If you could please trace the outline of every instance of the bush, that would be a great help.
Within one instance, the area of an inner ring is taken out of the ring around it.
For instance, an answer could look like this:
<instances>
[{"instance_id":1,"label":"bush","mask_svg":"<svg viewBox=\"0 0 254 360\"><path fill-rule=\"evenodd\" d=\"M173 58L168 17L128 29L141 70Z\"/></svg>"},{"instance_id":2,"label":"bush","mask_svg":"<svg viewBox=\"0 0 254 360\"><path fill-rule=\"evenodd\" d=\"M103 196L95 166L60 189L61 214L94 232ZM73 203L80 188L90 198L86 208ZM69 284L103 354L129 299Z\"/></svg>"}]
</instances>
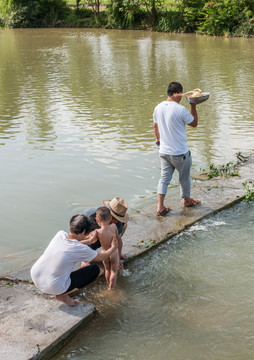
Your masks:
<instances>
[{"instance_id":1,"label":"bush","mask_svg":"<svg viewBox=\"0 0 254 360\"><path fill-rule=\"evenodd\" d=\"M10 1L6 0L0 0L0 27L4 27L8 26L8 20L10 16L11 12Z\"/></svg>"},{"instance_id":2,"label":"bush","mask_svg":"<svg viewBox=\"0 0 254 360\"><path fill-rule=\"evenodd\" d=\"M179 7L181 12L182 12L182 16L184 21L184 26L183 30L186 32L195 32L197 29L204 16L202 11L206 1L204 0L182 0Z\"/></svg>"},{"instance_id":3,"label":"bush","mask_svg":"<svg viewBox=\"0 0 254 360\"><path fill-rule=\"evenodd\" d=\"M45 27L56 26L58 22L63 20L68 14L71 10L67 5L65 0L12 0L10 2L11 14L8 25L11 27L17 27L21 28L28 27Z\"/></svg>"},{"instance_id":4,"label":"bush","mask_svg":"<svg viewBox=\"0 0 254 360\"><path fill-rule=\"evenodd\" d=\"M204 19L201 23L198 29L199 32L204 33L211 35L234 35L253 34L254 27L253 26L253 15L252 11L247 8L244 0L224 0L216 2L210 1L204 7L203 11Z\"/></svg>"},{"instance_id":5,"label":"bush","mask_svg":"<svg viewBox=\"0 0 254 360\"><path fill-rule=\"evenodd\" d=\"M184 27L185 25L182 12L180 11L164 11L166 12L161 12L159 15L159 20L157 25L156 28L157 31L170 32L174 32L181 31Z\"/></svg>"},{"instance_id":6,"label":"bush","mask_svg":"<svg viewBox=\"0 0 254 360\"><path fill-rule=\"evenodd\" d=\"M110 0L106 10L107 18L108 19L107 23L107 27L112 28L130 29L142 27L142 23L145 18L147 18L148 14L145 10L141 8L141 4L140 0Z\"/></svg>"},{"instance_id":7,"label":"bush","mask_svg":"<svg viewBox=\"0 0 254 360\"><path fill-rule=\"evenodd\" d=\"M107 16L107 27L112 28L124 28L125 26L125 10L124 1L122 0L110 0L106 10Z\"/></svg>"}]
</instances>

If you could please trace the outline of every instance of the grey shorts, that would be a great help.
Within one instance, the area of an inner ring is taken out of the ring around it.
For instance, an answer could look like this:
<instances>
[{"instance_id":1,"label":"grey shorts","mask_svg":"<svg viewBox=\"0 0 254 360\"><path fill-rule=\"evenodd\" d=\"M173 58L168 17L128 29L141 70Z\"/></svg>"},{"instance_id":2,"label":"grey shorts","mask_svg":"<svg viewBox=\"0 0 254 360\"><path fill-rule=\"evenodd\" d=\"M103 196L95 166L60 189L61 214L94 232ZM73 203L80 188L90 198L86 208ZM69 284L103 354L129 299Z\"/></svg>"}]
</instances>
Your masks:
<instances>
[{"instance_id":1,"label":"grey shorts","mask_svg":"<svg viewBox=\"0 0 254 360\"><path fill-rule=\"evenodd\" d=\"M175 169L179 172L179 179L181 195L182 198L185 199L190 197L190 188L191 184L190 177L190 171L192 164L192 158L191 153L189 150L187 153L180 155L175 156L171 155L161 154L160 152L161 166L161 177L159 181L157 192L159 194L167 194L167 189L171 181Z\"/></svg>"}]
</instances>

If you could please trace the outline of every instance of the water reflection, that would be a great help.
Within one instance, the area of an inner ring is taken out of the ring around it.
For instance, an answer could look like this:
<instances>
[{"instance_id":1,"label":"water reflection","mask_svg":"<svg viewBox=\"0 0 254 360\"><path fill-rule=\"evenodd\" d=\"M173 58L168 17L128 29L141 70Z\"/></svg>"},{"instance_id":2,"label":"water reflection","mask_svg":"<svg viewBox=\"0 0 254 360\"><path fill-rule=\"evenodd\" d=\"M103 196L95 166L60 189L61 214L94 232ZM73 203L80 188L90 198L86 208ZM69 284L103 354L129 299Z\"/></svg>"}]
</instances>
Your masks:
<instances>
[{"instance_id":1,"label":"water reflection","mask_svg":"<svg viewBox=\"0 0 254 360\"><path fill-rule=\"evenodd\" d=\"M244 119L241 125L244 137L253 121L251 110L253 96L251 91L253 80L251 75L252 65L251 60L253 53L249 39L214 39L210 37L194 37L190 35L148 34L140 32L64 30L53 30L36 32L7 30L1 32L1 40L6 48L5 55L1 60L4 93L6 98L2 103L1 117L15 117L25 122L25 131L32 132L26 137L29 143L33 137L51 141L57 138L60 128L55 134L53 126L68 119L83 130L83 123L89 122L92 132L92 136L96 136L99 128L101 133L110 131L113 122L112 132L117 132L120 151L129 147L125 144L126 133L132 135L134 142L129 141L129 146L150 151L153 134L149 123L154 106L165 96L168 80L173 78L183 82L185 90L198 86L211 92L211 97L208 103L199 107L200 115L200 129L198 133L199 146L205 152L210 149L214 157L221 157L214 151L217 147L221 148L225 138L232 140L240 119ZM190 131L190 141L194 140L197 135Z\"/></svg>"},{"instance_id":2,"label":"water reflection","mask_svg":"<svg viewBox=\"0 0 254 360\"><path fill-rule=\"evenodd\" d=\"M188 141L194 158L193 171L207 167L212 163L224 163L235 159L235 151L253 151L253 139L254 121L252 108L254 100L253 85L253 39L229 39L181 34L150 33L142 31L119 31L80 29L30 29L14 30L0 30L1 55L0 60L0 159L3 170L1 196L4 207L1 211L4 232L8 234L10 213L18 217L17 228L12 230L3 242L21 251L47 243L49 236L55 232L57 224L65 228L69 216L85 207L100 204L102 199L118 195L125 197L131 207L140 206L140 199L146 198L152 201L159 177L159 160L153 132L152 113L158 102L165 99L168 82L175 79L183 83L184 91L198 87L211 93L210 99L198 107L200 121L198 129L188 129ZM43 225L39 219L33 226L41 232L37 239L32 238L28 230L33 212L43 215ZM20 228L26 228L22 241L15 245ZM52 224L47 234L43 234L46 222ZM187 100L181 102L188 108ZM177 184L177 179L173 179L172 185ZM21 193L13 198L17 190ZM26 193L32 194L28 200ZM33 202L35 198L40 207Z\"/></svg>"}]
</instances>

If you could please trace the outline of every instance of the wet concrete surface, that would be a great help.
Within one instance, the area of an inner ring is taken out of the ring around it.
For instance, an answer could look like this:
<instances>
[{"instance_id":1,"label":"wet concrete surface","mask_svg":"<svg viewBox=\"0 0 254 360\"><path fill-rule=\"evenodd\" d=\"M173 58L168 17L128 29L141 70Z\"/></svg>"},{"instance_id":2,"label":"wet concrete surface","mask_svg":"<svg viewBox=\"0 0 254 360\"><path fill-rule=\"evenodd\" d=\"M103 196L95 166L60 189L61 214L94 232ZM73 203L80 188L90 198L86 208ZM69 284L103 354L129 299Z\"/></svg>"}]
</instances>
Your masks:
<instances>
[{"instance_id":1,"label":"wet concrete surface","mask_svg":"<svg viewBox=\"0 0 254 360\"><path fill-rule=\"evenodd\" d=\"M7 360L50 359L80 327L86 323L97 313L93 305L82 301L86 297L82 296L79 306L71 307L57 301L53 297L41 294L30 281L30 273L31 263L14 273L6 274L0 278L0 334L1 338L0 353L1 360ZM156 216L157 197L155 197L154 203L139 210L130 210L131 219L123 239L123 252L128 255L126 262L127 267L129 262L165 241L171 238L196 222L206 217L233 205L245 197L245 191L242 184L245 181L254 181L254 154L250 154L246 162L239 165L238 171L241 177L215 178L207 181L204 175L197 174L192 181L192 197L201 200L201 204L191 208L182 208L178 187L168 191L165 204L172 209L166 216L160 217ZM26 281L10 281L7 277Z\"/></svg>"}]
</instances>

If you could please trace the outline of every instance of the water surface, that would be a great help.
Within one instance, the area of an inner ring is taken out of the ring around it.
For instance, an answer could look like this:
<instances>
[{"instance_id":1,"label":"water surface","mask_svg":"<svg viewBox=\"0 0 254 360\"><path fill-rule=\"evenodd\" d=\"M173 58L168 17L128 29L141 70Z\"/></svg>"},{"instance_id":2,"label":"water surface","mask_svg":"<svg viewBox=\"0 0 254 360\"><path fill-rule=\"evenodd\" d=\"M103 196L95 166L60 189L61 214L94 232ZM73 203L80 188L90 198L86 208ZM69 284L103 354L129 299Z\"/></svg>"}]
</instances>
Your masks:
<instances>
[{"instance_id":1,"label":"water surface","mask_svg":"<svg viewBox=\"0 0 254 360\"><path fill-rule=\"evenodd\" d=\"M63 351L52 359L56 360L79 360L83 359L96 360L141 360L145 359L196 360L217 360L222 359L249 360L254 358L254 344L253 340L254 324L254 291L253 287L254 275L253 269L254 257L253 223L254 211L253 205L241 204L205 220L146 255L143 259L136 259L128 268L131 276L119 278L118 287L113 294L106 290L105 283L86 291L83 297L84 301L93 301L100 311L100 316L85 328L81 330Z\"/></svg>"},{"instance_id":2,"label":"water surface","mask_svg":"<svg viewBox=\"0 0 254 360\"><path fill-rule=\"evenodd\" d=\"M160 172L160 163L153 130L152 113L157 103L165 99L168 83L174 80L182 82L185 91L198 87L211 93L209 100L198 107L200 121L197 129L188 129L188 142L193 155L193 173L214 163L219 164L234 161L236 151L253 151L254 55L253 39L223 38L178 34L169 34L134 31L76 29L0 29L0 154L1 176L0 199L0 224L2 232L0 243L0 272L11 270L38 256L59 229L67 230L70 217L87 207L100 205L103 199L110 199L115 196L125 197L131 210L157 200L155 195ZM189 108L187 101L183 99L182 103ZM177 175L171 184L177 184Z\"/></svg>"}]
</instances>

